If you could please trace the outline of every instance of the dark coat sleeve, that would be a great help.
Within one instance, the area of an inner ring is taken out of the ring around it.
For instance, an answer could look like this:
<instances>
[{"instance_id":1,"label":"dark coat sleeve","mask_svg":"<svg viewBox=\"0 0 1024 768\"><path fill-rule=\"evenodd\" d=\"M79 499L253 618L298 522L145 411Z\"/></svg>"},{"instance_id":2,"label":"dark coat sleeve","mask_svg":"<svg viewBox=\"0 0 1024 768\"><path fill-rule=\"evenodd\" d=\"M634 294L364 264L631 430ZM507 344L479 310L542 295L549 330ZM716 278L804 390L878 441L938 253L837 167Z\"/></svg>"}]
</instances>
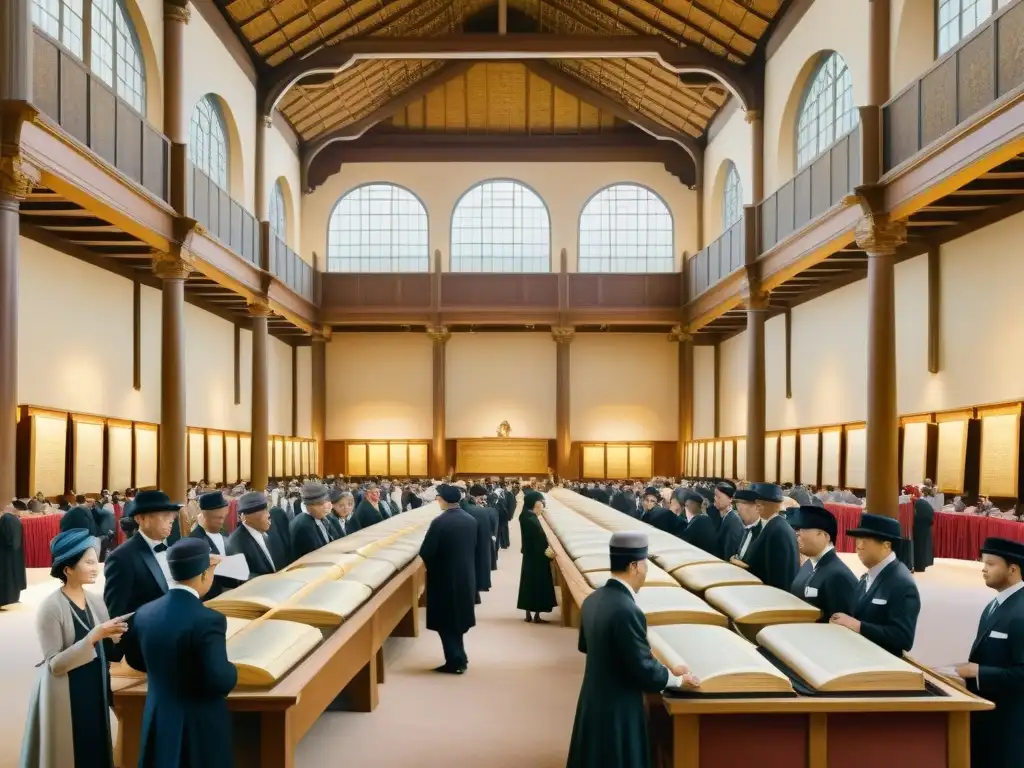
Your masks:
<instances>
[{"instance_id":1,"label":"dark coat sleeve","mask_svg":"<svg viewBox=\"0 0 1024 768\"><path fill-rule=\"evenodd\" d=\"M129 600L134 588L134 570L128 561L127 552L119 553L116 549L107 558L104 569L105 582L104 587L104 600L109 614L113 619L129 612Z\"/></svg>"},{"instance_id":2,"label":"dark coat sleeve","mask_svg":"<svg viewBox=\"0 0 1024 768\"><path fill-rule=\"evenodd\" d=\"M793 532L777 527L773 534L773 541L765 541L766 571L768 577L767 584L788 591L795 579L800 566L798 550Z\"/></svg>"},{"instance_id":3,"label":"dark coat sleeve","mask_svg":"<svg viewBox=\"0 0 1024 768\"><path fill-rule=\"evenodd\" d=\"M227 659L226 646L226 620L224 616L211 611L212 616L205 622L197 641L197 652L202 664L202 674L198 676L205 690L210 696L223 697L232 691L237 681L237 668Z\"/></svg>"},{"instance_id":4,"label":"dark coat sleeve","mask_svg":"<svg viewBox=\"0 0 1024 768\"><path fill-rule=\"evenodd\" d=\"M439 543L439 532L436 524L437 518L428 526L426 534L421 544L419 553L421 558L429 568L437 554Z\"/></svg>"},{"instance_id":5,"label":"dark coat sleeve","mask_svg":"<svg viewBox=\"0 0 1024 768\"><path fill-rule=\"evenodd\" d=\"M994 696L1002 699L1024 697L1024 617L1014 619L1007 632L1010 649L1011 666L1002 667L979 665L978 681L980 695L990 698Z\"/></svg>"},{"instance_id":6,"label":"dark coat sleeve","mask_svg":"<svg viewBox=\"0 0 1024 768\"><path fill-rule=\"evenodd\" d=\"M861 621L861 634L877 644L890 650L897 649L909 651L913 645L917 621L921 606L919 594L913 582L900 579L889 591L887 610L888 621L882 625Z\"/></svg>"},{"instance_id":7,"label":"dark coat sleeve","mask_svg":"<svg viewBox=\"0 0 1024 768\"><path fill-rule=\"evenodd\" d=\"M641 689L649 693L656 693L665 689L669 679L669 670L653 656L647 637L646 619L638 609L629 613L629 617L612 625L614 641L626 675Z\"/></svg>"},{"instance_id":8,"label":"dark coat sleeve","mask_svg":"<svg viewBox=\"0 0 1024 768\"><path fill-rule=\"evenodd\" d=\"M837 568L833 576L824 582L824 594L821 601L823 613L823 619L828 620L834 613L844 613L852 616L856 603L858 580L847 567Z\"/></svg>"}]
</instances>

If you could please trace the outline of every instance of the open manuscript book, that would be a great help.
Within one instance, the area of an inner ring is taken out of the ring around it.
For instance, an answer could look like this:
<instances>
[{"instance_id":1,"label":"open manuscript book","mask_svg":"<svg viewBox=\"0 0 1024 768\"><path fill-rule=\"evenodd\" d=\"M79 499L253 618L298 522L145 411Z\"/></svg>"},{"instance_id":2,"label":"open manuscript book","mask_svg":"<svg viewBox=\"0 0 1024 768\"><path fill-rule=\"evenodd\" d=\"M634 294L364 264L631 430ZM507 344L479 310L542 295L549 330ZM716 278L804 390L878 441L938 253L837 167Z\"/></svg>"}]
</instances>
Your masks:
<instances>
[{"instance_id":1,"label":"open manuscript book","mask_svg":"<svg viewBox=\"0 0 1024 768\"><path fill-rule=\"evenodd\" d=\"M227 642L227 655L238 671L238 686L271 686L279 680L321 642L323 636L319 629L295 622L264 619L252 623L232 636Z\"/></svg>"}]
</instances>

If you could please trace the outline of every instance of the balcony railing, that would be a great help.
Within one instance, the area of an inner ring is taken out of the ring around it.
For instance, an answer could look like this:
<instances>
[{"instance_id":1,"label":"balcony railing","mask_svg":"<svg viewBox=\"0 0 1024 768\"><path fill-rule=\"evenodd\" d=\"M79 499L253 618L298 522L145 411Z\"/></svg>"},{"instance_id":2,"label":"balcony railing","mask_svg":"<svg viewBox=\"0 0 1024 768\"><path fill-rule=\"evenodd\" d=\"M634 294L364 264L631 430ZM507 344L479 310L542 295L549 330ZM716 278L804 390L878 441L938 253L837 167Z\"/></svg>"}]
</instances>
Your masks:
<instances>
[{"instance_id":1,"label":"balcony railing","mask_svg":"<svg viewBox=\"0 0 1024 768\"><path fill-rule=\"evenodd\" d=\"M1021 54L1020 31L1024 23L1024 3L1016 2L991 18L883 107L884 171L888 171L903 163L977 113L1024 83L1024 59Z\"/></svg>"},{"instance_id":2,"label":"balcony railing","mask_svg":"<svg viewBox=\"0 0 1024 768\"><path fill-rule=\"evenodd\" d=\"M33 51L33 101L36 107L70 135L123 174L165 202L170 202L170 143L82 62L50 37L35 28Z\"/></svg>"},{"instance_id":3,"label":"balcony railing","mask_svg":"<svg viewBox=\"0 0 1024 768\"><path fill-rule=\"evenodd\" d=\"M859 123L852 131L841 138L793 178L759 204L761 234L760 253L767 251L827 211L849 194L854 187L861 184L861 127Z\"/></svg>"},{"instance_id":4,"label":"balcony railing","mask_svg":"<svg viewBox=\"0 0 1024 768\"><path fill-rule=\"evenodd\" d=\"M190 163L189 168L191 175L189 207L190 215L206 228L208 232L246 261L259 266L260 243L259 224L255 217L210 179L207 175Z\"/></svg>"},{"instance_id":5,"label":"balcony railing","mask_svg":"<svg viewBox=\"0 0 1024 768\"><path fill-rule=\"evenodd\" d=\"M688 261L689 277L689 299L695 298L732 272L744 265L746 259L744 220L741 218L717 239L692 257Z\"/></svg>"},{"instance_id":6,"label":"balcony railing","mask_svg":"<svg viewBox=\"0 0 1024 768\"><path fill-rule=\"evenodd\" d=\"M269 237L269 248L270 272L294 292L308 301L314 302L314 268L292 250L276 235L271 233Z\"/></svg>"}]
</instances>

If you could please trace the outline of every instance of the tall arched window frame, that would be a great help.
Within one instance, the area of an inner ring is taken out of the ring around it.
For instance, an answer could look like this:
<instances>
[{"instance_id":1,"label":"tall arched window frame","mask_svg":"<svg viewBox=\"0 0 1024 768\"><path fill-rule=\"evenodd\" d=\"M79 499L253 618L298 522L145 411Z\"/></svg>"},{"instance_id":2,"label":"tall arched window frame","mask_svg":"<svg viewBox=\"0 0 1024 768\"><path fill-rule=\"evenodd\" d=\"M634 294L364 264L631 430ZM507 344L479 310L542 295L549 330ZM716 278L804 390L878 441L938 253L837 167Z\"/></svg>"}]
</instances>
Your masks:
<instances>
[{"instance_id":1,"label":"tall arched window frame","mask_svg":"<svg viewBox=\"0 0 1024 768\"><path fill-rule=\"evenodd\" d=\"M824 56L814 73L801 102L796 134L797 171L801 170L857 124L858 114L853 105L852 77L844 60L836 51Z\"/></svg>"},{"instance_id":2,"label":"tall arched window frame","mask_svg":"<svg viewBox=\"0 0 1024 768\"><path fill-rule=\"evenodd\" d=\"M281 241L286 241L287 237L286 208L284 198L283 190L279 181L276 181L273 186L271 192L269 206L269 220L271 229Z\"/></svg>"},{"instance_id":3,"label":"tall arched window frame","mask_svg":"<svg viewBox=\"0 0 1024 768\"><path fill-rule=\"evenodd\" d=\"M32 20L43 32L57 40L79 58L83 58L83 34L84 20L83 0L34 0L32 10Z\"/></svg>"},{"instance_id":4,"label":"tall arched window frame","mask_svg":"<svg viewBox=\"0 0 1024 768\"><path fill-rule=\"evenodd\" d=\"M408 190L393 184L375 183L358 187L345 194L337 203L331 213L328 226L327 272L428 272L430 263L427 212L419 199Z\"/></svg>"},{"instance_id":5,"label":"tall arched window frame","mask_svg":"<svg viewBox=\"0 0 1024 768\"><path fill-rule=\"evenodd\" d=\"M116 90L117 94L137 111L143 114L145 107L145 73L141 47L134 27L121 0L91 0L91 27L90 68L101 79Z\"/></svg>"},{"instance_id":6,"label":"tall arched window frame","mask_svg":"<svg viewBox=\"0 0 1024 768\"><path fill-rule=\"evenodd\" d=\"M735 164L730 161L728 165L723 193L722 212L723 222L723 231L728 230L742 218L743 214L742 189L741 181Z\"/></svg>"},{"instance_id":7,"label":"tall arched window frame","mask_svg":"<svg viewBox=\"0 0 1024 768\"><path fill-rule=\"evenodd\" d=\"M675 271L675 262L673 247L673 218L667 206L660 197L648 188L634 184L624 183L606 187L591 197L580 214L578 272L661 273Z\"/></svg>"},{"instance_id":8,"label":"tall arched window frame","mask_svg":"<svg viewBox=\"0 0 1024 768\"><path fill-rule=\"evenodd\" d=\"M219 104L209 93L198 101L192 112L190 123L189 144L189 155L192 163L222 189L228 192L228 172L229 150L226 128Z\"/></svg>"},{"instance_id":9,"label":"tall arched window frame","mask_svg":"<svg viewBox=\"0 0 1024 768\"><path fill-rule=\"evenodd\" d=\"M459 200L453 212L451 228L451 272L495 272L514 273L551 272L550 216L543 201L533 190L514 180L488 180L470 188Z\"/></svg>"},{"instance_id":10,"label":"tall arched window frame","mask_svg":"<svg viewBox=\"0 0 1024 768\"><path fill-rule=\"evenodd\" d=\"M937 0L937 53L940 57L957 45L965 37L979 26L996 11L997 0Z\"/></svg>"}]
</instances>

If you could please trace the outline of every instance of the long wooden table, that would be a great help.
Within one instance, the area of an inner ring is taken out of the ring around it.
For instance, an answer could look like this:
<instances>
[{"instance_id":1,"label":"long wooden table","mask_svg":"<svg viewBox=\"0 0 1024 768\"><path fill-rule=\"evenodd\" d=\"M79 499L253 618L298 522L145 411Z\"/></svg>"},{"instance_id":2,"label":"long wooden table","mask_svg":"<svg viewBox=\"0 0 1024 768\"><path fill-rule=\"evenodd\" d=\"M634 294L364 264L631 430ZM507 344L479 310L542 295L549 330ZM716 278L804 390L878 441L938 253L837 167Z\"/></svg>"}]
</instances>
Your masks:
<instances>
[{"instance_id":1,"label":"long wooden table","mask_svg":"<svg viewBox=\"0 0 1024 768\"><path fill-rule=\"evenodd\" d=\"M389 637L416 637L419 633L419 604L425 585L425 567L418 557L383 585L366 603L275 685L268 689L237 689L228 696L228 706L233 715L233 738L236 765L252 768L293 768L295 747L325 710L373 711L378 703L378 686L384 682L383 643ZM143 712L147 687L144 681L114 692L114 707L119 723L122 768L135 766L138 760Z\"/></svg>"},{"instance_id":2,"label":"long wooden table","mask_svg":"<svg viewBox=\"0 0 1024 768\"><path fill-rule=\"evenodd\" d=\"M970 768L970 712L992 708L993 704L908 659L923 671L928 682L945 695L924 697L846 697L798 696L782 698L728 697L700 697L676 698L659 694L646 697L651 724L652 748L657 768L728 768L747 764L767 768L861 768L872 755L885 755L885 762L905 768ZM559 586L563 626L578 626L581 603L593 590L544 519L540 520L554 555L553 564Z\"/></svg>"}]
</instances>

